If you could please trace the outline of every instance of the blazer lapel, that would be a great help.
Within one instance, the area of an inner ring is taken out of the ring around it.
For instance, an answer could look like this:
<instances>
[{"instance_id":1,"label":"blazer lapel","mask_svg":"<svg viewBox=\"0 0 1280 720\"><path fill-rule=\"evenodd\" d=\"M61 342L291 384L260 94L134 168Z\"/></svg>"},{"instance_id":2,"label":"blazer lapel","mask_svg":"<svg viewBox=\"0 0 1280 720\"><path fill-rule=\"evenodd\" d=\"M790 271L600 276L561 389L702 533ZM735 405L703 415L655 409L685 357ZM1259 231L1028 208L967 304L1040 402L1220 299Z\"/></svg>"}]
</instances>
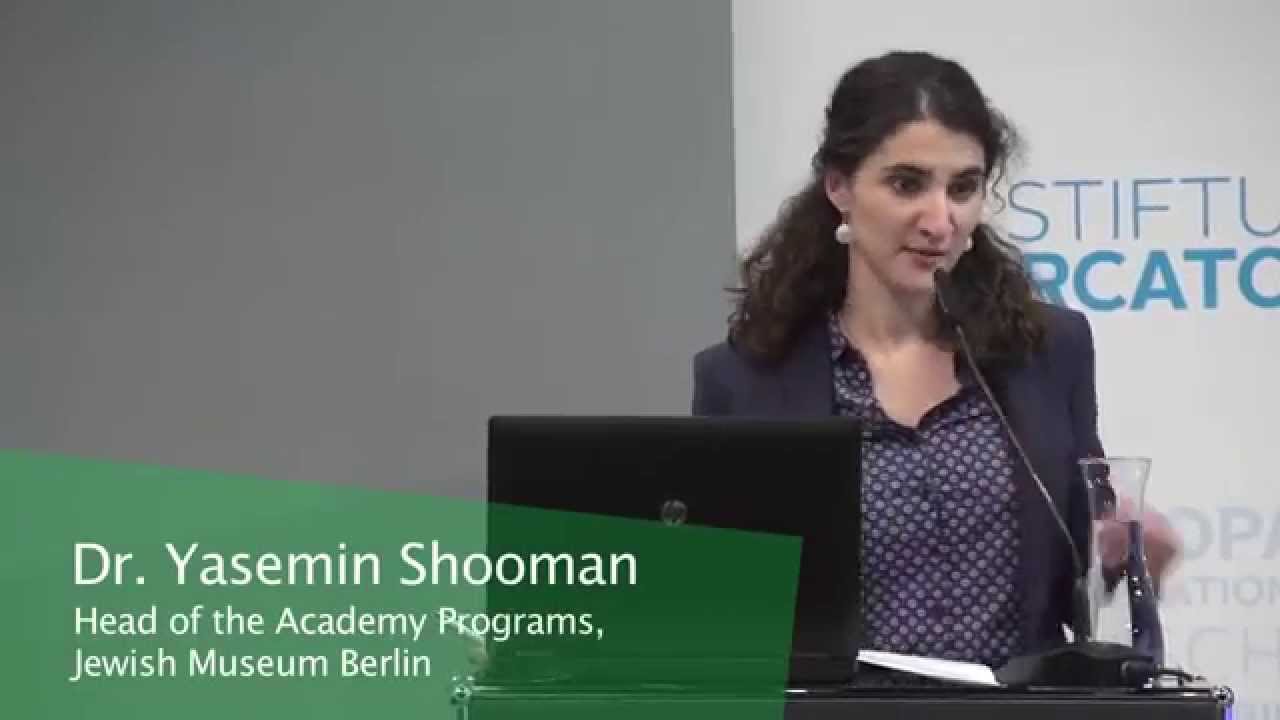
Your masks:
<instances>
[{"instance_id":1,"label":"blazer lapel","mask_svg":"<svg viewBox=\"0 0 1280 720\"><path fill-rule=\"evenodd\" d=\"M804 417L831 415L834 411L834 387L830 345L825 322L815 322L805 329L798 338L795 348L782 366L780 374L781 405L786 415Z\"/></svg>"},{"instance_id":2,"label":"blazer lapel","mask_svg":"<svg viewBox=\"0 0 1280 720\"><path fill-rule=\"evenodd\" d=\"M1019 507L1021 570L1018 575L1024 638L1028 651L1037 651L1058 632L1048 611L1053 600L1052 593L1061 591L1052 570L1061 567L1054 557L1055 549L1061 547L1057 524L1040 491L1011 442L1009 452L1014 465L1015 492ZM1044 370L1036 363L1012 369L1004 373L993 373L993 390L1005 411L1013 430L1026 453L1027 459L1040 478L1062 517L1068 517L1066 505L1069 478L1064 477L1045 424L1036 421L1052 414L1043 393L1045 385L1036 375Z\"/></svg>"}]
</instances>

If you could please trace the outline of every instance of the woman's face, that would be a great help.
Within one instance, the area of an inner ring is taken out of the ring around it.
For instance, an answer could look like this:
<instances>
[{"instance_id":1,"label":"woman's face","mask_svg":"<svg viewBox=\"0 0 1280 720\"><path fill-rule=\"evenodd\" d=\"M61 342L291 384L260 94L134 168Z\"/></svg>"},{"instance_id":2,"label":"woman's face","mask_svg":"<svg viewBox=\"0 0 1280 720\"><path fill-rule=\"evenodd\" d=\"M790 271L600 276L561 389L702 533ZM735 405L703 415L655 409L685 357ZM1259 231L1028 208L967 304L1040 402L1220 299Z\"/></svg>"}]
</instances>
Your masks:
<instances>
[{"instance_id":1,"label":"woman's face","mask_svg":"<svg viewBox=\"0 0 1280 720\"><path fill-rule=\"evenodd\" d=\"M884 140L850 177L832 172L825 177L827 194L851 227L850 259L893 292L913 294L933 292L933 271L939 267L950 270L970 244L970 237L979 222L985 197L985 158L981 145L971 136L950 130L933 120L910 122Z\"/></svg>"}]
</instances>

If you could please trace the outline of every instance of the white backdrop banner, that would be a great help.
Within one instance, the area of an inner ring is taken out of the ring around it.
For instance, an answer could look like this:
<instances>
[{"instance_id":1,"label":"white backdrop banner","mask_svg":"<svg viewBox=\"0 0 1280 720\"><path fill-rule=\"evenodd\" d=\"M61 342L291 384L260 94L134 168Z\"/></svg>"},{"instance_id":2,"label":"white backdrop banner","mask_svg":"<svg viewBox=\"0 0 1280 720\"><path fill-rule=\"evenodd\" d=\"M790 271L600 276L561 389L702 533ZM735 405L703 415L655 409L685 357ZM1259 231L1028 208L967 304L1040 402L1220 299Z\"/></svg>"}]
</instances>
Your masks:
<instances>
[{"instance_id":1,"label":"white backdrop banner","mask_svg":"<svg viewBox=\"0 0 1280 720\"><path fill-rule=\"evenodd\" d=\"M1154 457L1149 500L1169 515L1186 540L1186 556L1162 598L1169 660L1237 690L1239 718L1280 720L1280 296L1280 43L1280 5L1264 0L1228 3L1110 2L961 4L924 0L906 4L810 0L736 0L734 7L734 117L738 248L746 248L804 180L821 131L822 109L841 72L858 60L893 49L924 49L962 62L1027 141L1028 159L1003 188L1009 204L991 220L1021 247L1046 296L1089 314L1096 336L1102 439L1109 453Z\"/></svg>"}]
</instances>

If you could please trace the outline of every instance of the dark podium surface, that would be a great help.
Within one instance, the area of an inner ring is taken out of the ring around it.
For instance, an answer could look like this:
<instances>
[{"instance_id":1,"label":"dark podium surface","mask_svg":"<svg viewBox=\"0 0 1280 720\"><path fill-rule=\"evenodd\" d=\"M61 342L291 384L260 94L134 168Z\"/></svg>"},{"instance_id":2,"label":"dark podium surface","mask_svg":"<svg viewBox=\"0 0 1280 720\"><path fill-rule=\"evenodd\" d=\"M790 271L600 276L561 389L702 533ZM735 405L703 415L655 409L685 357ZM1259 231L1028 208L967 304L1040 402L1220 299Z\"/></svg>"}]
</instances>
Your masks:
<instances>
[{"instance_id":1,"label":"dark podium surface","mask_svg":"<svg viewBox=\"0 0 1280 720\"><path fill-rule=\"evenodd\" d=\"M1025 690L949 688L879 687L788 691L784 714L785 720L840 720L859 718L1003 720L1012 718L1114 720L1137 718L1166 718L1170 720L1216 720L1230 717L1233 695L1226 687L1198 686L1185 688L1132 691L1108 689L1047 689ZM508 720L516 718L575 720L582 718L665 718L698 716L700 707L713 719L732 717L737 709L748 716L776 703L778 699L749 694L666 691L660 689L571 691L458 685L454 700L458 720Z\"/></svg>"}]
</instances>

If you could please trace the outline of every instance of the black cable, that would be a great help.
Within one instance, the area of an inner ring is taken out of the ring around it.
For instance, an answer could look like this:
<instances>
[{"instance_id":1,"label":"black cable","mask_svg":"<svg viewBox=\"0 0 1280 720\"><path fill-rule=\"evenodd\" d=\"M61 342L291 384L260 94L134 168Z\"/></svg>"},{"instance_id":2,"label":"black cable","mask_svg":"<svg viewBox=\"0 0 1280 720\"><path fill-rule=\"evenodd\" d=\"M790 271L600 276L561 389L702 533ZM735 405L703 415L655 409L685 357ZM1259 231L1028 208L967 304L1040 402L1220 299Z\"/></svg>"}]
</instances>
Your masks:
<instances>
[{"instance_id":1,"label":"black cable","mask_svg":"<svg viewBox=\"0 0 1280 720\"><path fill-rule=\"evenodd\" d=\"M1187 683L1204 683L1208 680L1203 676L1193 674L1178 668L1174 668L1161 665L1156 668L1155 673L1155 677L1171 677L1177 679L1181 685Z\"/></svg>"}]
</instances>

